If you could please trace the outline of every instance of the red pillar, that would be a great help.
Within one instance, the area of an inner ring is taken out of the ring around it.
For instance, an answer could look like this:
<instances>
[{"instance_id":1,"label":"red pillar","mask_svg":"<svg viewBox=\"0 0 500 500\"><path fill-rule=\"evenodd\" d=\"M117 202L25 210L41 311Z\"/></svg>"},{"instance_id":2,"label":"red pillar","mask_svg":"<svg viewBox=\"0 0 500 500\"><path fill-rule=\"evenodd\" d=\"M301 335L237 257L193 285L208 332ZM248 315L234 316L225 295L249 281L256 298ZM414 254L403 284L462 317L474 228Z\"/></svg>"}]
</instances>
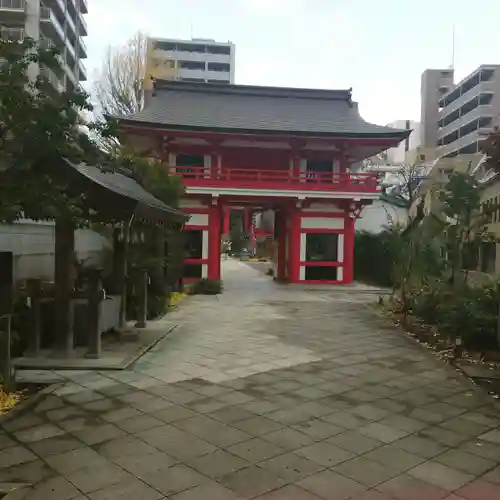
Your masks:
<instances>
[{"instance_id":1,"label":"red pillar","mask_svg":"<svg viewBox=\"0 0 500 500\"><path fill-rule=\"evenodd\" d=\"M287 238L286 213L283 211L277 211L275 217L275 222L277 229L277 243L278 249L277 256L276 279L279 280L284 280L286 277L286 242Z\"/></svg>"},{"instance_id":2,"label":"red pillar","mask_svg":"<svg viewBox=\"0 0 500 500\"><path fill-rule=\"evenodd\" d=\"M299 180L300 176L300 170L301 158L299 154L295 154L292 159L293 164L292 168L293 176L293 180Z\"/></svg>"},{"instance_id":3,"label":"red pillar","mask_svg":"<svg viewBox=\"0 0 500 500\"><path fill-rule=\"evenodd\" d=\"M344 284L350 284L353 282L354 266L354 239L355 233L354 229L355 219L352 218L349 213L347 213L345 219L344 246L344 257L343 276L343 280L342 280Z\"/></svg>"},{"instance_id":4,"label":"red pillar","mask_svg":"<svg viewBox=\"0 0 500 500\"><path fill-rule=\"evenodd\" d=\"M288 213L289 221L290 225L288 233L289 241L289 265L288 282L295 283L300 280L300 242L301 238L300 225L301 224L300 209L296 207L292 207Z\"/></svg>"},{"instance_id":5,"label":"red pillar","mask_svg":"<svg viewBox=\"0 0 500 500\"><path fill-rule=\"evenodd\" d=\"M250 229L251 217L250 210L247 208L245 208L243 212L243 231L246 235L248 233Z\"/></svg>"},{"instance_id":6,"label":"red pillar","mask_svg":"<svg viewBox=\"0 0 500 500\"><path fill-rule=\"evenodd\" d=\"M208 274L207 276L209 280L220 280L221 276L221 212L218 200L214 199L211 208L210 206L209 221L209 240L208 263Z\"/></svg>"},{"instance_id":7,"label":"red pillar","mask_svg":"<svg viewBox=\"0 0 500 500\"><path fill-rule=\"evenodd\" d=\"M230 219L231 211L229 207L224 207L223 212L223 227L222 234L225 235L229 235L230 231Z\"/></svg>"}]
</instances>

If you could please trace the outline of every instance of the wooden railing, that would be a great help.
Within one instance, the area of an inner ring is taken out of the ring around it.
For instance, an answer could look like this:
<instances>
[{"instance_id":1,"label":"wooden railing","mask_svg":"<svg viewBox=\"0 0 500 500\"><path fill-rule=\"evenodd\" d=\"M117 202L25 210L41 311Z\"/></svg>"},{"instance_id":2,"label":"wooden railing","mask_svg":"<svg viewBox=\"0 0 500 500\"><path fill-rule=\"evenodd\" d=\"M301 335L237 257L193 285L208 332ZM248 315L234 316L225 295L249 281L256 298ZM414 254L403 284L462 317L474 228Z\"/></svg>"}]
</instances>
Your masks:
<instances>
[{"instance_id":1,"label":"wooden railing","mask_svg":"<svg viewBox=\"0 0 500 500\"><path fill-rule=\"evenodd\" d=\"M175 174L182 177L186 187L242 188L288 190L321 190L360 193L376 193L379 189L377 175L372 173L347 173L303 172L295 174L288 170L246 169L223 169L216 171L203 167L189 167L176 167Z\"/></svg>"}]
</instances>

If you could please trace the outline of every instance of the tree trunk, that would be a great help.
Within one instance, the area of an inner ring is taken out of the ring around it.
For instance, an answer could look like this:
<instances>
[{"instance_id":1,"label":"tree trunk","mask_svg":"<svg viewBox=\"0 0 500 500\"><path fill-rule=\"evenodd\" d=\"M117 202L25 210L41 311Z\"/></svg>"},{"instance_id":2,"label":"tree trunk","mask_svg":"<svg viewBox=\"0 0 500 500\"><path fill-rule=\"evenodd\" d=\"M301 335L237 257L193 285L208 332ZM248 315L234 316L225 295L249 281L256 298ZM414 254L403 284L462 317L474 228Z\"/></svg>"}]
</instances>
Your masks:
<instances>
[{"instance_id":1,"label":"tree trunk","mask_svg":"<svg viewBox=\"0 0 500 500\"><path fill-rule=\"evenodd\" d=\"M55 287L56 335L57 342L56 349L61 356L66 357L72 357L74 345L73 326L72 300L74 281L74 226L70 223L66 221L58 220L55 225Z\"/></svg>"}]
</instances>

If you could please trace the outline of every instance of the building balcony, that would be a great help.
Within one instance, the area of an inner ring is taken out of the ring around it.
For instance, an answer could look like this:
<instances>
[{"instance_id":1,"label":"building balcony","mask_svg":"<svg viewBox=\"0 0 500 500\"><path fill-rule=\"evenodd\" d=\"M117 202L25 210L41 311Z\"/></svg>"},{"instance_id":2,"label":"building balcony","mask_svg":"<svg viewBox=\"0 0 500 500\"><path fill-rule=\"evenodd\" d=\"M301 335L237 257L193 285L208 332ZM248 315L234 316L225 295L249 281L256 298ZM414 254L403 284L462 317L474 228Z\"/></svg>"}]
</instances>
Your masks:
<instances>
[{"instance_id":1,"label":"building balcony","mask_svg":"<svg viewBox=\"0 0 500 500\"><path fill-rule=\"evenodd\" d=\"M2 24L16 23L23 22L25 14L25 10L26 4L25 0L0 0L0 11L2 19Z\"/></svg>"},{"instance_id":2,"label":"building balcony","mask_svg":"<svg viewBox=\"0 0 500 500\"><path fill-rule=\"evenodd\" d=\"M440 110L438 115L440 120L446 119L446 117L466 104L477 96L484 93L495 93L495 81L481 81L475 86L463 93L455 100L450 103Z\"/></svg>"},{"instance_id":3,"label":"building balcony","mask_svg":"<svg viewBox=\"0 0 500 500\"><path fill-rule=\"evenodd\" d=\"M258 191L284 191L335 192L355 195L360 194L378 194L380 190L377 175L372 173L339 173L305 172L294 174L288 170L236 169L224 169L220 171L213 171L205 167L184 167L177 166L174 173L182 177L186 188L199 188L219 190L228 189L236 189Z\"/></svg>"}]
</instances>

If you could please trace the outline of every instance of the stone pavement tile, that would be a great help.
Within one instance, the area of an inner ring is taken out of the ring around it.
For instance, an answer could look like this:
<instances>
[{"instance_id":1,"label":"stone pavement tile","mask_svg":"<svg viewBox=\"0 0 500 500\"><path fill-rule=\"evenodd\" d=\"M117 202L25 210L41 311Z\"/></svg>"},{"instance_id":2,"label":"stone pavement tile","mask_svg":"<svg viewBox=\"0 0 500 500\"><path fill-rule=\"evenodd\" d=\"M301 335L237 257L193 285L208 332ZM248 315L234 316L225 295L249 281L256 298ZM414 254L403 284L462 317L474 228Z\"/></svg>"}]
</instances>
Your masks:
<instances>
[{"instance_id":1,"label":"stone pavement tile","mask_svg":"<svg viewBox=\"0 0 500 500\"><path fill-rule=\"evenodd\" d=\"M7 435L3 433L0 433L0 450L2 450L15 446L17 443Z\"/></svg>"},{"instance_id":2,"label":"stone pavement tile","mask_svg":"<svg viewBox=\"0 0 500 500\"><path fill-rule=\"evenodd\" d=\"M232 425L237 428L252 436L258 437L263 435L283 428L283 425L279 423L262 416L251 416L253 417L236 422L235 421Z\"/></svg>"},{"instance_id":3,"label":"stone pavement tile","mask_svg":"<svg viewBox=\"0 0 500 500\"><path fill-rule=\"evenodd\" d=\"M135 437L130 435L126 435L115 439L94 445L94 449L101 455L110 458L129 455L150 453L154 451L154 447Z\"/></svg>"},{"instance_id":4,"label":"stone pavement tile","mask_svg":"<svg viewBox=\"0 0 500 500\"><path fill-rule=\"evenodd\" d=\"M87 447L86 447L47 457L45 460L52 468L61 474L68 474L82 468L87 468L91 466L97 466L100 464L107 464L108 460L92 449Z\"/></svg>"},{"instance_id":5,"label":"stone pavement tile","mask_svg":"<svg viewBox=\"0 0 500 500\"><path fill-rule=\"evenodd\" d=\"M29 462L37 459L36 455L24 447L20 446L15 446L0 451L0 469L9 467Z\"/></svg>"},{"instance_id":6,"label":"stone pavement tile","mask_svg":"<svg viewBox=\"0 0 500 500\"><path fill-rule=\"evenodd\" d=\"M18 418L9 420L1 424L4 430L11 433L32 427L42 425L44 422L38 415L34 414L25 414Z\"/></svg>"},{"instance_id":7,"label":"stone pavement tile","mask_svg":"<svg viewBox=\"0 0 500 500\"><path fill-rule=\"evenodd\" d=\"M374 422L358 429L358 432L369 437L376 439L385 443L390 443L397 440L407 436L409 432L385 425L377 422Z\"/></svg>"},{"instance_id":8,"label":"stone pavement tile","mask_svg":"<svg viewBox=\"0 0 500 500\"><path fill-rule=\"evenodd\" d=\"M28 489L23 492L19 491L20 495L17 497L22 500L76 500L83 498L77 488L63 477L57 476L45 480ZM12 493L11 498L17 498ZM9 498L8 494L6 498Z\"/></svg>"},{"instance_id":9,"label":"stone pavement tile","mask_svg":"<svg viewBox=\"0 0 500 500\"><path fill-rule=\"evenodd\" d=\"M327 439L329 443L354 453L357 455L365 453L383 445L381 441L365 436L355 431L346 431L336 435Z\"/></svg>"},{"instance_id":10,"label":"stone pavement tile","mask_svg":"<svg viewBox=\"0 0 500 500\"><path fill-rule=\"evenodd\" d=\"M226 424L202 415L174 422L175 427L185 431L219 447L225 447L247 440L252 437L242 431Z\"/></svg>"},{"instance_id":11,"label":"stone pavement tile","mask_svg":"<svg viewBox=\"0 0 500 500\"><path fill-rule=\"evenodd\" d=\"M289 452L264 461L258 464L259 466L268 470L276 474L285 480L290 482L294 482L313 474L323 469L324 467L312 461L298 455L292 452Z\"/></svg>"},{"instance_id":12,"label":"stone pavement tile","mask_svg":"<svg viewBox=\"0 0 500 500\"><path fill-rule=\"evenodd\" d=\"M114 397L136 390L127 384L120 383L116 383L111 385L104 387L98 389L97 392L109 397Z\"/></svg>"},{"instance_id":13,"label":"stone pavement tile","mask_svg":"<svg viewBox=\"0 0 500 500\"><path fill-rule=\"evenodd\" d=\"M294 485L289 485L258 497L256 500L319 500L319 497L310 493L305 490Z\"/></svg>"},{"instance_id":14,"label":"stone pavement tile","mask_svg":"<svg viewBox=\"0 0 500 500\"><path fill-rule=\"evenodd\" d=\"M458 416L440 423L439 426L448 430L451 430L460 434L463 434L468 437L471 438L479 436L487 432L491 427L471 421Z\"/></svg>"},{"instance_id":15,"label":"stone pavement tile","mask_svg":"<svg viewBox=\"0 0 500 500\"><path fill-rule=\"evenodd\" d=\"M400 471L398 470L368 459L363 457L357 457L336 466L331 470L358 482L368 487L374 487L381 483L385 482L394 477L399 475Z\"/></svg>"},{"instance_id":16,"label":"stone pavement tile","mask_svg":"<svg viewBox=\"0 0 500 500\"><path fill-rule=\"evenodd\" d=\"M150 415L166 423L171 423L176 421L185 419L199 415L195 411L180 405L174 405L162 410L151 412Z\"/></svg>"},{"instance_id":17,"label":"stone pavement tile","mask_svg":"<svg viewBox=\"0 0 500 500\"><path fill-rule=\"evenodd\" d=\"M472 409L483 406L489 402L489 398L487 394L477 391L468 390L453 395L443 400L446 403L457 406L463 408Z\"/></svg>"},{"instance_id":18,"label":"stone pavement tile","mask_svg":"<svg viewBox=\"0 0 500 500\"><path fill-rule=\"evenodd\" d=\"M86 390L73 394L66 395L64 398L67 402L77 405L81 405L101 399L105 399L105 395L99 392L91 390Z\"/></svg>"},{"instance_id":19,"label":"stone pavement tile","mask_svg":"<svg viewBox=\"0 0 500 500\"><path fill-rule=\"evenodd\" d=\"M214 481L209 481L188 490L169 496L170 500L238 500L243 498L227 488Z\"/></svg>"},{"instance_id":20,"label":"stone pavement tile","mask_svg":"<svg viewBox=\"0 0 500 500\"><path fill-rule=\"evenodd\" d=\"M132 477L129 473L111 462L105 463L107 464L101 463L95 466L91 466L87 468L79 469L65 476L67 480L75 486L82 492L86 494L127 480Z\"/></svg>"},{"instance_id":21,"label":"stone pavement tile","mask_svg":"<svg viewBox=\"0 0 500 500\"><path fill-rule=\"evenodd\" d=\"M281 478L274 473L266 469L256 466L252 466L224 476L220 480L221 483L231 490L245 498L252 498L260 496L268 492L279 488L285 485L286 481Z\"/></svg>"},{"instance_id":22,"label":"stone pavement tile","mask_svg":"<svg viewBox=\"0 0 500 500\"><path fill-rule=\"evenodd\" d=\"M405 450L411 453L428 459L433 457L446 451L448 447L433 440L415 435L410 435L410 436L403 438L392 443L392 446Z\"/></svg>"},{"instance_id":23,"label":"stone pavement tile","mask_svg":"<svg viewBox=\"0 0 500 500\"><path fill-rule=\"evenodd\" d=\"M481 412L482 408L460 415L460 418L483 425L488 427L493 428L500 426L500 417L496 416L489 415Z\"/></svg>"},{"instance_id":24,"label":"stone pavement tile","mask_svg":"<svg viewBox=\"0 0 500 500\"><path fill-rule=\"evenodd\" d=\"M207 417L227 423L233 423L248 419L254 416L254 414L248 411L244 410L240 407L236 406L227 406L207 414L206 413Z\"/></svg>"},{"instance_id":25,"label":"stone pavement tile","mask_svg":"<svg viewBox=\"0 0 500 500\"><path fill-rule=\"evenodd\" d=\"M208 414L226 407L231 405L225 402L222 402L212 397L208 397L203 399L195 401L185 405L194 411L198 413L204 414ZM251 414L254 415L254 413Z\"/></svg>"},{"instance_id":26,"label":"stone pavement tile","mask_svg":"<svg viewBox=\"0 0 500 500\"><path fill-rule=\"evenodd\" d=\"M305 434L294 429L288 428L282 428L284 429L276 430L261 437L263 439L272 443L284 449L289 451L303 447L314 443L313 439Z\"/></svg>"},{"instance_id":27,"label":"stone pavement tile","mask_svg":"<svg viewBox=\"0 0 500 500\"><path fill-rule=\"evenodd\" d=\"M457 495L467 500L495 500L500 498L500 485L488 482L482 479L478 479L453 492Z\"/></svg>"},{"instance_id":28,"label":"stone pavement tile","mask_svg":"<svg viewBox=\"0 0 500 500\"><path fill-rule=\"evenodd\" d=\"M142 416L134 417L116 422L116 427L124 431L132 434L143 430L147 430L156 427L165 425L163 421L154 417L150 415L140 415Z\"/></svg>"},{"instance_id":29,"label":"stone pavement tile","mask_svg":"<svg viewBox=\"0 0 500 500\"><path fill-rule=\"evenodd\" d=\"M449 491L443 489L405 474L403 474L377 486L376 489L384 493L397 500L441 500L449 495Z\"/></svg>"},{"instance_id":30,"label":"stone pavement tile","mask_svg":"<svg viewBox=\"0 0 500 500\"><path fill-rule=\"evenodd\" d=\"M375 489L371 489L362 493L351 498L350 500L395 500L395 498L385 493L380 492Z\"/></svg>"},{"instance_id":31,"label":"stone pavement tile","mask_svg":"<svg viewBox=\"0 0 500 500\"><path fill-rule=\"evenodd\" d=\"M78 430L72 433L74 436L83 442L88 445L93 445L117 438L125 435L124 431L123 431L116 426L112 424L108 423L103 423L103 424L91 427Z\"/></svg>"},{"instance_id":32,"label":"stone pavement tile","mask_svg":"<svg viewBox=\"0 0 500 500\"><path fill-rule=\"evenodd\" d=\"M161 493L145 484L137 479L133 478L114 485L110 486L89 494L88 498L92 500L158 500L165 497Z\"/></svg>"},{"instance_id":33,"label":"stone pavement tile","mask_svg":"<svg viewBox=\"0 0 500 500\"><path fill-rule=\"evenodd\" d=\"M496 429L485 433L479 436L479 439L496 444L500 444L500 429Z\"/></svg>"},{"instance_id":34,"label":"stone pavement tile","mask_svg":"<svg viewBox=\"0 0 500 500\"><path fill-rule=\"evenodd\" d=\"M483 476L481 478L485 480L493 483L500 484L500 467L497 467L491 470Z\"/></svg>"},{"instance_id":35,"label":"stone pavement tile","mask_svg":"<svg viewBox=\"0 0 500 500\"><path fill-rule=\"evenodd\" d=\"M140 478L144 477L145 475L163 471L178 463L176 459L165 453L155 449L151 452L147 453L139 453L134 455L130 455L114 457L112 461L117 464L125 470L129 472L134 476Z\"/></svg>"},{"instance_id":36,"label":"stone pavement tile","mask_svg":"<svg viewBox=\"0 0 500 500\"><path fill-rule=\"evenodd\" d=\"M478 440L473 440L460 444L456 449L462 450L487 459L500 463L500 444L496 444L481 440L477 439Z\"/></svg>"},{"instance_id":37,"label":"stone pavement tile","mask_svg":"<svg viewBox=\"0 0 500 500\"><path fill-rule=\"evenodd\" d=\"M392 414L397 413L410 413L410 409L409 405L399 402L389 398L381 399L376 401L376 406L377 406L383 409L389 410Z\"/></svg>"},{"instance_id":38,"label":"stone pavement tile","mask_svg":"<svg viewBox=\"0 0 500 500\"><path fill-rule=\"evenodd\" d=\"M51 455L58 454L75 449L85 446L81 441L69 435L63 435L30 443L26 446L39 456L43 458Z\"/></svg>"},{"instance_id":39,"label":"stone pavement tile","mask_svg":"<svg viewBox=\"0 0 500 500\"><path fill-rule=\"evenodd\" d=\"M355 454L351 452L335 446L326 442L320 442L295 450L296 453L325 467L331 467L355 457Z\"/></svg>"},{"instance_id":40,"label":"stone pavement tile","mask_svg":"<svg viewBox=\"0 0 500 500\"><path fill-rule=\"evenodd\" d=\"M426 422L430 424L437 424L444 421L449 418L448 416L420 408L416 408L407 414L409 417Z\"/></svg>"},{"instance_id":41,"label":"stone pavement tile","mask_svg":"<svg viewBox=\"0 0 500 500\"><path fill-rule=\"evenodd\" d=\"M424 462L425 458L396 447L396 446L389 444L373 450L365 454L364 458L372 460L396 470L402 472L412 468Z\"/></svg>"},{"instance_id":42,"label":"stone pavement tile","mask_svg":"<svg viewBox=\"0 0 500 500\"><path fill-rule=\"evenodd\" d=\"M291 408L286 408L282 409L266 414L266 418L267 418L284 425L291 425L310 420L312 416L307 406L303 405L298 405Z\"/></svg>"},{"instance_id":43,"label":"stone pavement tile","mask_svg":"<svg viewBox=\"0 0 500 500\"><path fill-rule=\"evenodd\" d=\"M466 412L466 409L455 405L443 402L435 402L425 405L421 406L422 410L444 415L448 417L448 418L459 415Z\"/></svg>"},{"instance_id":44,"label":"stone pavement tile","mask_svg":"<svg viewBox=\"0 0 500 500\"><path fill-rule=\"evenodd\" d=\"M168 496L194 487L202 484L207 481L207 477L192 469L182 464L178 464L164 470L145 474L142 478L143 482L162 493L163 495Z\"/></svg>"},{"instance_id":45,"label":"stone pavement tile","mask_svg":"<svg viewBox=\"0 0 500 500\"><path fill-rule=\"evenodd\" d=\"M265 415L269 413L277 410L280 408L279 404L270 401L264 400L255 400L239 405L237 405L246 410L257 415Z\"/></svg>"},{"instance_id":46,"label":"stone pavement tile","mask_svg":"<svg viewBox=\"0 0 500 500\"><path fill-rule=\"evenodd\" d=\"M48 395L32 408L34 414L44 413L51 410L65 406L65 401L60 397L53 395Z\"/></svg>"},{"instance_id":47,"label":"stone pavement tile","mask_svg":"<svg viewBox=\"0 0 500 500\"><path fill-rule=\"evenodd\" d=\"M81 406L86 411L99 414L108 412L113 410L117 410L123 408L123 404L122 404L117 401L110 398L106 398L94 401L86 403Z\"/></svg>"},{"instance_id":48,"label":"stone pavement tile","mask_svg":"<svg viewBox=\"0 0 500 500\"><path fill-rule=\"evenodd\" d=\"M56 474L54 470L50 468L47 464L40 460L34 461L19 465L14 466L0 470L0 482L7 483L26 483L30 484L37 483Z\"/></svg>"},{"instance_id":49,"label":"stone pavement tile","mask_svg":"<svg viewBox=\"0 0 500 500\"><path fill-rule=\"evenodd\" d=\"M118 409L112 410L101 414L100 417L107 422L113 423L130 418L142 415L142 412L138 411L138 410L131 407L126 407Z\"/></svg>"},{"instance_id":50,"label":"stone pavement tile","mask_svg":"<svg viewBox=\"0 0 500 500\"><path fill-rule=\"evenodd\" d=\"M451 447L455 447L471 438L462 434L436 426L434 427L430 427L419 432L418 435L429 439L434 440L442 444Z\"/></svg>"},{"instance_id":51,"label":"stone pavement tile","mask_svg":"<svg viewBox=\"0 0 500 500\"><path fill-rule=\"evenodd\" d=\"M190 458L185 460L185 463L197 471L211 478L216 479L227 474L231 473L249 466L251 465L249 462L235 455L222 450L217 450L215 451L201 456Z\"/></svg>"},{"instance_id":52,"label":"stone pavement tile","mask_svg":"<svg viewBox=\"0 0 500 500\"><path fill-rule=\"evenodd\" d=\"M474 479L473 475L463 472L434 461L427 461L406 472L411 476L449 491L453 491L470 482Z\"/></svg>"},{"instance_id":53,"label":"stone pavement tile","mask_svg":"<svg viewBox=\"0 0 500 500\"><path fill-rule=\"evenodd\" d=\"M339 411L322 417L321 416L321 420L340 426L348 430L357 429L364 426L369 424L370 420L360 417L346 411Z\"/></svg>"},{"instance_id":54,"label":"stone pavement tile","mask_svg":"<svg viewBox=\"0 0 500 500\"><path fill-rule=\"evenodd\" d=\"M434 458L433 460L453 468L473 475L478 476L495 467L496 463L492 461L467 452L455 449L452 449Z\"/></svg>"},{"instance_id":55,"label":"stone pavement tile","mask_svg":"<svg viewBox=\"0 0 500 500\"><path fill-rule=\"evenodd\" d=\"M383 409L371 404L363 404L350 409L348 413L353 413L353 414L372 421L379 421L388 415L390 412L389 410Z\"/></svg>"},{"instance_id":56,"label":"stone pavement tile","mask_svg":"<svg viewBox=\"0 0 500 500\"><path fill-rule=\"evenodd\" d=\"M59 421L58 425L66 431L66 432L73 433L80 430L92 428L97 427L105 423L103 420L96 416L92 416L86 417L73 417L66 420Z\"/></svg>"},{"instance_id":57,"label":"stone pavement tile","mask_svg":"<svg viewBox=\"0 0 500 500\"><path fill-rule=\"evenodd\" d=\"M421 430L427 427L427 424L415 419L401 415L389 415L378 422L389 427L393 427L399 429L411 432L416 432Z\"/></svg>"},{"instance_id":58,"label":"stone pavement tile","mask_svg":"<svg viewBox=\"0 0 500 500\"><path fill-rule=\"evenodd\" d=\"M346 430L342 427L334 425L319 419L313 419L292 426L292 428L306 434L315 440L322 440L341 433Z\"/></svg>"},{"instance_id":59,"label":"stone pavement tile","mask_svg":"<svg viewBox=\"0 0 500 500\"><path fill-rule=\"evenodd\" d=\"M257 463L281 454L285 452L284 448L263 439L258 438L254 438L228 447L225 449L232 454L242 458L247 461L253 463Z\"/></svg>"},{"instance_id":60,"label":"stone pavement tile","mask_svg":"<svg viewBox=\"0 0 500 500\"><path fill-rule=\"evenodd\" d=\"M16 432L14 435L16 439L23 443L30 443L58 436L65 434L65 431L59 427L51 424L44 424L32 427Z\"/></svg>"},{"instance_id":61,"label":"stone pavement tile","mask_svg":"<svg viewBox=\"0 0 500 500\"><path fill-rule=\"evenodd\" d=\"M53 422L58 422L67 419L71 417L83 416L84 417L90 414L77 406L69 405L64 406L53 410L48 411L45 415L47 419L51 420Z\"/></svg>"},{"instance_id":62,"label":"stone pavement tile","mask_svg":"<svg viewBox=\"0 0 500 500\"><path fill-rule=\"evenodd\" d=\"M357 495L366 490L366 487L355 481L330 470L325 470L301 480L296 484L300 487L312 493L325 500L345 500Z\"/></svg>"},{"instance_id":63,"label":"stone pavement tile","mask_svg":"<svg viewBox=\"0 0 500 500\"><path fill-rule=\"evenodd\" d=\"M221 401L232 405L236 405L246 403L257 399L241 391L231 391L233 392L228 392L220 395L215 398Z\"/></svg>"}]
</instances>

